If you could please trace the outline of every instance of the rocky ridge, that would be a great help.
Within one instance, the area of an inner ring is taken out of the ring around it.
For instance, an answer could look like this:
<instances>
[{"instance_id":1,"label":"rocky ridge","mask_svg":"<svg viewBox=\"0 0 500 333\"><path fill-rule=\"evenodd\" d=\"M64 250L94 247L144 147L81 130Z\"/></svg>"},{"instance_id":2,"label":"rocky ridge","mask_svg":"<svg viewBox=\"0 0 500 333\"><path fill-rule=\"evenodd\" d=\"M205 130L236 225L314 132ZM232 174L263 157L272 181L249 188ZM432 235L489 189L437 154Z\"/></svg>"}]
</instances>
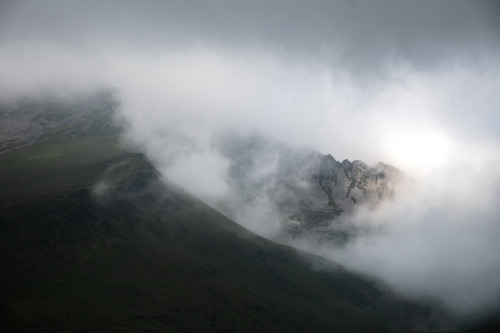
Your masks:
<instances>
[{"instance_id":1,"label":"rocky ridge","mask_svg":"<svg viewBox=\"0 0 500 333\"><path fill-rule=\"evenodd\" d=\"M220 152L230 161L229 178L228 182L230 186L229 206L236 210L243 206L261 202L265 202L285 226L305 227L306 228L327 226L341 215L351 214L360 206L375 208L383 201L394 197L397 184L403 174L396 168L381 162L372 167L359 160L351 161L346 159L341 162L336 160L332 155L325 155L306 149L297 149L286 145L274 143L259 136L243 137L232 136L219 142ZM229 211L229 216L236 216Z\"/></svg>"},{"instance_id":2,"label":"rocky ridge","mask_svg":"<svg viewBox=\"0 0 500 333\"><path fill-rule=\"evenodd\" d=\"M310 170L306 176L309 180L309 186L295 191L297 199L280 205L284 208L290 204L289 208L296 207L289 210L288 222L304 225L316 225L325 223L344 213L353 213L356 207L363 206L374 208L383 200L390 199L395 195L395 187L401 175L400 171L392 166L380 163L373 167L369 167L366 163L358 160L351 162L346 159L341 162L336 160L330 155L319 155L315 164L320 166Z\"/></svg>"}]
</instances>

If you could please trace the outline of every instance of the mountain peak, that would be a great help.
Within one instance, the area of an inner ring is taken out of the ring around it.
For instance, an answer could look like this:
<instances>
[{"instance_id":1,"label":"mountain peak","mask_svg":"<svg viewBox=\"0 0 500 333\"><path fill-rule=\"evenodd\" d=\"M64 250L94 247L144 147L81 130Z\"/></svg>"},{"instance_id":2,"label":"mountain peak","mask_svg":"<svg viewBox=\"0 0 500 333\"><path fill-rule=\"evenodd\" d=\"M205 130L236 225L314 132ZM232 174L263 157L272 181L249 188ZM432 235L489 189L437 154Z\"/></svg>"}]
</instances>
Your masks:
<instances>
[{"instance_id":1,"label":"mountain peak","mask_svg":"<svg viewBox=\"0 0 500 333\"><path fill-rule=\"evenodd\" d=\"M274 213L278 213L279 217L285 225L297 225L310 227L328 224L342 214L352 214L358 206L376 207L381 201L392 198L395 194L395 187L402 173L394 167L381 163L373 167L360 160L350 161L346 158L341 162L336 160L331 154L321 154L284 145L274 144L269 140L252 137L233 137L227 141L231 149L225 148L225 142L222 142L220 151L230 161L229 184L231 197L224 200L233 211L225 212L237 220L238 210L254 205L259 202L266 202ZM260 170L267 170L264 176Z\"/></svg>"}]
</instances>

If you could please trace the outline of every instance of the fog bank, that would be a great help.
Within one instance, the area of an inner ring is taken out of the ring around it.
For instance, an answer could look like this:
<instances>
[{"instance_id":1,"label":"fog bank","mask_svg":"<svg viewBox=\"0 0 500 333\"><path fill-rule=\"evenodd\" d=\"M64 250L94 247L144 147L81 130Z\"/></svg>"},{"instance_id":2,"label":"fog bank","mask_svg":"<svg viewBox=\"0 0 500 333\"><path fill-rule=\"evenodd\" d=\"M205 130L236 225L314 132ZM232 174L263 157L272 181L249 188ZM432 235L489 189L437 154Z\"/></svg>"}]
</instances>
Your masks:
<instances>
[{"instance_id":1,"label":"fog bank","mask_svg":"<svg viewBox=\"0 0 500 333\"><path fill-rule=\"evenodd\" d=\"M341 249L303 241L295 245L334 260L356 270L375 275L406 296L436 298L458 313L475 314L494 309L500 296L500 259L498 195L500 191L500 93L500 7L495 1L306 1L106 1L37 1L19 0L0 3L0 98L7 99L49 91L61 94L91 90L98 86L113 86L117 91L122 106L117 116L126 124L124 140L146 154L164 176L211 204L219 204L233 194L227 177L233 161L220 152L220 138L229 133L241 136L258 135L274 143L333 155L337 159L362 160L372 165L380 161L399 167L410 179L401 186L396 199L374 211L359 211L349 222L370 230ZM264 197L240 208L237 222L270 238L281 229ZM264 151L255 163L262 166L253 176L271 178L276 170L273 157Z\"/></svg>"}]
</instances>

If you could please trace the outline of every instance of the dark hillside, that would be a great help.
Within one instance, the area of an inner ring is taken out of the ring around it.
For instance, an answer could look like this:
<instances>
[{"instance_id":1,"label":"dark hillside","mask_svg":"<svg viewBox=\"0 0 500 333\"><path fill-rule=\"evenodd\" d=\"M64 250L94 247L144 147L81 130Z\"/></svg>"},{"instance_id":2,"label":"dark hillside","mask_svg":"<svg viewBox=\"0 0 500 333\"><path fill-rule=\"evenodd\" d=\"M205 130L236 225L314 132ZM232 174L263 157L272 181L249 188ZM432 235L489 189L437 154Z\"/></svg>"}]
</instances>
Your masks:
<instances>
[{"instance_id":1,"label":"dark hillside","mask_svg":"<svg viewBox=\"0 0 500 333\"><path fill-rule=\"evenodd\" d=\"M289 331L392 331L393 327L387 312L387 300L371 283L333 266L329 273L313 272L296 251L273 243L250 233L207 206L172 187L164 186L158 182L154 171L140 155L128 155L124 162L107 173L108 193L101 193L99 198L88 188L16 204L1 210L1 262L2 325L8 331L93 331L97 330L156 331Z\"/></svg>"},{"instance_id":2,"label":"dark hillside","mask_svg":"<svg viewBox=\"0 0 500 333\"><path fill-rule=\"evenodd\" d=\"M353 274L334 264L267 240L246 230L215 210L173 185L160 182L158 173L142 155L125 152L118 142L119 131L110 119L115 104L107 102L109 95L102 95L72 103L62 102L21 107L23 117L16 117L16 127L10 132L8 149L0 155L0 332L110 331L213 332L384 332L408 330L429 315L427 308L399 300L366 278ZM37 128L36 134L26 134L25 128ZM322 271L311 269L313 261Z\"/></svg>"}]
</instances>

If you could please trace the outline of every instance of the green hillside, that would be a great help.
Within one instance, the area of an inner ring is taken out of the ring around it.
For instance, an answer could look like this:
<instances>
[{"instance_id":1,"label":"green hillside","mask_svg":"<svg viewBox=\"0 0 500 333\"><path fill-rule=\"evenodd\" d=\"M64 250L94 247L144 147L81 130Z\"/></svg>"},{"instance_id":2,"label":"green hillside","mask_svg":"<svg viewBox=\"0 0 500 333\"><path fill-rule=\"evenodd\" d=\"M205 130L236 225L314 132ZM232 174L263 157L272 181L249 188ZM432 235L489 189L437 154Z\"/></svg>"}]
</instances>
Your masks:
<instances>
[{"instance_id":1,"label":"green hillside","mask_svg":"<svg viewBox=\"0 0 500 333\"><path fill-rule=\"evenodd\" d=\"M157 173L144 156L125 152L118 142L118 130L111 125L104 130L96 124L110 123L110 114L91 113L74 123L56 123L33 143L19 146L0 155L1 170L0 259L0 331L4 332L251 332L386 332L411 330L424 322L430 313L425 307L399 300L368 279L351 273L332 263L271 242L248 231L174 185L160 182Z\"/></svg>"},{"instance_id":2,"label":"green hillside","mask_svg":"<svg viewBox=\"0 0 500 333\"><path fill-rule=\"evenodd\" d=\"M154 173L139 155L127 157L126 173L121 173L116 189L106 195L111 196L101 205L88 188L24 202L3 209L1 231L2 301L3 325L10 330L47 331L93 331L98 330L163 331L167 328L176 331L322 331L329 332L346 330L387 332L392 329L380 299L381 294L369 283L338 268L327 273L313 272L296 251L272 243L248 232L197 200L156 182Z\"/></svg>"}]
</instances>

